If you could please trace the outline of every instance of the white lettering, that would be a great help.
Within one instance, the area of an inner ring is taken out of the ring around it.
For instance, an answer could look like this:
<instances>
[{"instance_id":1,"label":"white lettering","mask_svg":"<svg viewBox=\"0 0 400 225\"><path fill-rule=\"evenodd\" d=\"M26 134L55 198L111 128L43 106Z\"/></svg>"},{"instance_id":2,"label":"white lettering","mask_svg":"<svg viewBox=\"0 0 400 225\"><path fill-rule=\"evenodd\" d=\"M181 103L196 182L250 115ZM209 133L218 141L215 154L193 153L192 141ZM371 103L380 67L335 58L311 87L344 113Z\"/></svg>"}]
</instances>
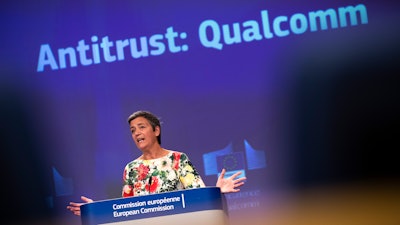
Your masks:
<instances>
[{"instance_id":1,"label":"white lettering","mask_svg":"<svg viewBox=\"0 0 400 225\"><path fill-rule=\"evenodd\" d=\"M222 50L225 45L239 44L245 42L261 41L263 39L270 39L274 37L284 37L293 34L302 34L308 31L313 32L320 30L335 29L339 27L347 27L348 23L352 26L363 24L368 24L367 7L363 4L359 4L355 6L350 6L340 7L336 10L331 8L324 10L311 11L305 14L299 13L295 13L289 16L285 15L270 16L268 10L261 10L259 20L248 20L241 23L237 22L220 25L217 21L209 19L201 22L198 28L198 35L200 42L204 47ZM138 38L130 38L119 40L110 40L108 36L101 37L101 43L96 35L91 36L91 44L86 44L84 39L78 41L76 47L68 47L55 49L58 54L58 62L49 44L42 44L40 48L37 67L37 72L42 72L47 68L51 70L55 70L76 67L77 65L88 66L101 63L102 59L108 63L125 60L125 55L126 51L130 51L131 58L136 59L165 54L167 48L170 53L184 52L190 50L187 44L178 45L178 40L187 40L188 34L185 32L177 33L171 25L166 30L165 34L155 34Z\"/></svg>"},{"instance_id":2,"label":"white lettering","mask_svg":"<svg viewBox=\"0 0 400 225\"><path fill-rule=\"evenodd\" d=\"M205 47L214 48L220 50L224 47L223 46L220 42L221 38L221 32L219 28L219 26L217 22L213 20L206 20L200 24L199 31L199 35L200 41ZM207 28L210 28L212 32L211 33L211 41L207 36Z\"/></svg>"},{"instance_id":3,"label":"white lettering","mask_svg":"<svg viewBox=\"0 0 400 225\"><path fill-rule=\"evenodd\" d=\"M38 64L37 68L37 72L41 72L43 71L45 66L47 65L51 67L52 70L57 70L58 68L58 66L55 59L49 44L42 44L40 48Z\"/></svg>"}]
</instances>

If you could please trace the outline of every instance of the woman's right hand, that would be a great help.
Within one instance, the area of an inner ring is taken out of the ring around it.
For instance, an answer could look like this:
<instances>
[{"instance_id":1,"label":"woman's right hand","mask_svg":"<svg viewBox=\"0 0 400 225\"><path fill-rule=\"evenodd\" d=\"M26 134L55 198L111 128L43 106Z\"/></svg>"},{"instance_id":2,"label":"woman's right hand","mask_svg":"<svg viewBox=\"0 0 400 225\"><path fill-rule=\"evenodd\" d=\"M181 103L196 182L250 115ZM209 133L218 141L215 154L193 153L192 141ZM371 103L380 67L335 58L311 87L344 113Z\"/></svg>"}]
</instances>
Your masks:
<instances>
[{"instance_id":1,"label":"woman's right hand","mask_svg":"<svg viewBox=\"0 0 400 225\"><path fill-rule=\"evenodd\" d=\"M93 200L84 196L81 196L82 201L85 201L80 203L70 202L69 205L68 204L67 209L71 211L74 215L80 216L81 215L80 206L86 203L94 202L93 201Z\"/></svg>"}]
</instances>

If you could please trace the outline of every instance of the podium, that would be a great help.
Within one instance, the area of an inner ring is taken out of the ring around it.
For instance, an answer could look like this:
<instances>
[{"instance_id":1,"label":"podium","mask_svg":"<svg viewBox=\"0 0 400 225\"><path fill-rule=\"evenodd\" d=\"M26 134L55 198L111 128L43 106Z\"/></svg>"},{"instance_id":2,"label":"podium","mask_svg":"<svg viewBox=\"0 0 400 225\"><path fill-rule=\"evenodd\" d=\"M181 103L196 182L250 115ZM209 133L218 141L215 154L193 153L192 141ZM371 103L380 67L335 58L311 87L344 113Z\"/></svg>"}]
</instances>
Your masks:
<instances>
[{"instance_id":1,"label":"podium","mask_svg":"<svg viewBox=\"0 0 400 225\"><path fill-rule=\"evenodd\" d=\"M141 225L145 224L158 225L184 225L188 224L193 225L228 225L228 215L225 196L220 192L220 188L216 187L206 187L202 188L188 189L144 196L111 199L87 203L81 206L81 215L82 225Z\"/></svg>"}]
</instances>

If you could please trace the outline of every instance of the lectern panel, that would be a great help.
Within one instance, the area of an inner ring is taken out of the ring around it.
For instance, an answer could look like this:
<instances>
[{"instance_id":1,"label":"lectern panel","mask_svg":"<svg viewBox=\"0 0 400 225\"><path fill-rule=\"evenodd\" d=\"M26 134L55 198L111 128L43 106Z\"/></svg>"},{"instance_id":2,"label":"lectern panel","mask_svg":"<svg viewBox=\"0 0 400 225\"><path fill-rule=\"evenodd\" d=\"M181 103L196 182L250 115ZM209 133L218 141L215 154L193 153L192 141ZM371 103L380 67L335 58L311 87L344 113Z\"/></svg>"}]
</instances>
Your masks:
<instances>
[{"instance_id":1,"label":"lectern panel","mask_svg":"<svg viewBox=\"0 0 400 225\"><path fill-rule=\"evenodd\" d=\"M185 224L227 225L227 219L226 200L218 187L206 187L204 188L190 189L150 195L134 197L112 199L88 203L81 206L81 217L83 225L96 225L111 224L115 225L152 224L168 225Z\"/></svg>"}]
</instances>

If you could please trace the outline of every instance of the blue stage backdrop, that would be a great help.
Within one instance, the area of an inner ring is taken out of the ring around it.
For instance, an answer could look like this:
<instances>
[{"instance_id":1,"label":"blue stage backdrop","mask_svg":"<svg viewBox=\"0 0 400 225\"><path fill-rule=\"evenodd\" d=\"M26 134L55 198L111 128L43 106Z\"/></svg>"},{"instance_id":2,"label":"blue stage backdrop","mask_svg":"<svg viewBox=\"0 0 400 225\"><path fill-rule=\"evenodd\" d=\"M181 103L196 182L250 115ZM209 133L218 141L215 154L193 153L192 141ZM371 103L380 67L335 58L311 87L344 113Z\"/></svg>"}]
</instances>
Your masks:
<instances>
[{"instance_id":1,"label":"blue stage backdrop","mask_svg":"<svg viewBox=\"0 0 400 225\"><path fill-rule=\"evenodd\" d=\"M399 4L392 1L269 1L263 0L241 1L174 1L131 0L127 1L8 1L0 3L0 42L1 164L5 206L4 219L10 223L14 221L31 221L49 218L56 224L80 224L79 217L75 217L65 208L69 201L80 201L81 194L97 200L121 197L123 167L141 154L130 137L127 117L136 110L148 110L159 116L162 122L162 144L165 148L186 152L209 186L214 186L221 168L227 168L230 172L241 171L248 179L240 193L227 195L230 214L254 210L261 211L270 204L269 199L277 193L321 185L368 179L398 177L399 171L391 150L400 148L397 139L399 123L399 81L400 21Z\"/></svg>"}]
</instances>

